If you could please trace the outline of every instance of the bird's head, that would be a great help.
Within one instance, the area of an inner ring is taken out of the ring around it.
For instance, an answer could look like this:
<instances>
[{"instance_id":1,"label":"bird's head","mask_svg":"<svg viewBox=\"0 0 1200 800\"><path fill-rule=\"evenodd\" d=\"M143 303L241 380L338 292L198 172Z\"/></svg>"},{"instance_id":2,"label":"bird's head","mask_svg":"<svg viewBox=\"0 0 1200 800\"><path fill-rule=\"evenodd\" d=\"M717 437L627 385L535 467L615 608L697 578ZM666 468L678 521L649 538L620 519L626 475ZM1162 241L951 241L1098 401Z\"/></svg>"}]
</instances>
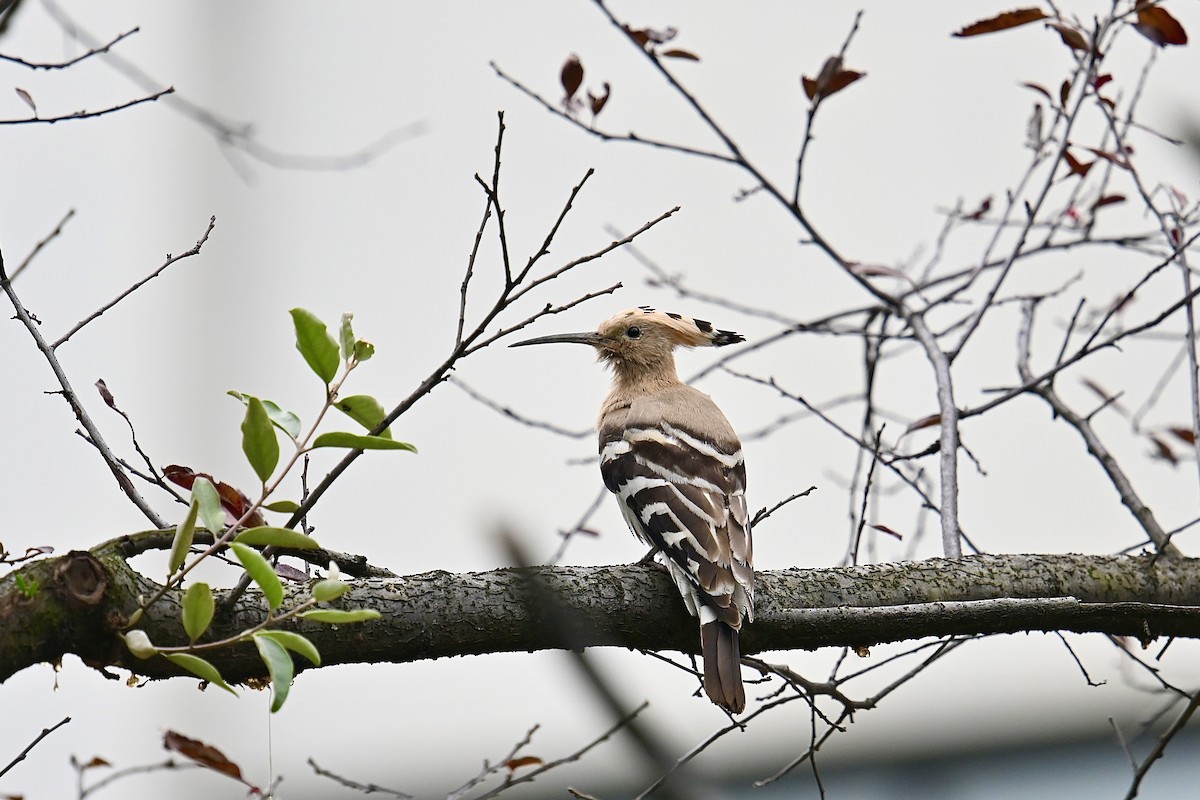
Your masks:
<instances>
[{"instance_id":1,"label":"bird's head","mask_svg":"<svg viewBox=\"0 0 1200 800\"><path fill-rule=\"evenodd\" d=\"M623 311L602 323L595 332L560 334L540 337L513 343L513 347L535 344L554 343L573 343L588 344L595 348L601 360L612 364L618 369L652 369L673 364L672 353L675 347L722 346L743 341L744 337L732 331L715 329L711 323L677 314L657 311L648 306Z\"/></svg>"}]
</instances>

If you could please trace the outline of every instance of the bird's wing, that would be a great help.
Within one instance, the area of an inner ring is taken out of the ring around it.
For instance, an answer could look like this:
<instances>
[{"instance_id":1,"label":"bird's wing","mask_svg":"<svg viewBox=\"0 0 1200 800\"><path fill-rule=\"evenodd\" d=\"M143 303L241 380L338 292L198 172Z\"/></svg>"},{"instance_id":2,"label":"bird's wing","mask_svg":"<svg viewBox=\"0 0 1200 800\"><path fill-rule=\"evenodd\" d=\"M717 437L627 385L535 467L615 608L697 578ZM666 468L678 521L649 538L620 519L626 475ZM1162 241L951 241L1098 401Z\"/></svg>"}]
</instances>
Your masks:
<instances>
[{"instance_id":1,"label":"bird's wing","mask_svg":"<svg viewBox=\"0 0 1200 800\"><path fill-rule=\"evenodd\" d=\"M625 517L635 535L664 554L692 612L705 621L704 607L736 631L744 618L752 619L753 587L751 539L744 495L745 470L738 441L718 444L681 425L661 420L601 431L601 470L606 486L618 496ZM688 598L688 583L694 596Z\"/></svg>"}]
</instances>

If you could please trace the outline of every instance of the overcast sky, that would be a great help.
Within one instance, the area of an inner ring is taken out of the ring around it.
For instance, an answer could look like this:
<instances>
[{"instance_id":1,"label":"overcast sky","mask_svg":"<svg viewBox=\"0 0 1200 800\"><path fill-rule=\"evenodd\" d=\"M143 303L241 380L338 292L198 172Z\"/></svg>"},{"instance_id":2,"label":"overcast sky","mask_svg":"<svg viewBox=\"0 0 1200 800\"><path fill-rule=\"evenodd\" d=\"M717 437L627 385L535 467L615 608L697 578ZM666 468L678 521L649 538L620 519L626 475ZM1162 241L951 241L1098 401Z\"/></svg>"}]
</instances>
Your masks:
<instances>
[{"instance_id":1,"label":"overcast sky","mask_svg":"<svg viewBox=\"0 0 1200 800\"><path fill-rule=\"evenodd\" d=\"M0 145L0 245L11 268L73 208L76 214L16 287L52 338L201 237L212 214L218 223L201 256L179 263L59 350L62 362L113 444L132 457L124 425L89 390L103 377L157 465L181 463L248 487L254 479L239 453L241 407L225 390L259 393L311 420L322 390L294 350L288 309L300 305L333 322L345 310L378 351L348 387L395 403L443 359L453 342L461 280L485 201L473 175L491 175L497 111L507 114L502 184L516 263L535 253L574 185L595 168L545 261L546 270L593 251L678 205L681 211L637 241L639 253L695 290L804 322L871 300L811 246L780 209L761 196L734 201L752 182L726 165L621 143L603 143L554 117L495 75L489 62L555 101L563 59L579 54L588 90L613 85L599 127L715 149L719 144L590 2L70 4L64 10L102 41L139 26L114 52L184 100L235 125L253 125L254 141L285 154L347 155L396 130L404 140L365 167L334 172L277 168L219 143L203 125L165 100L90 121L3 127ZM298 679L284 712L268 721L266 693L198 693L190 680L129 690L69 658L61 674L30 668L0 687L0 760L66 714L74 719L0 787L30 797L66 797L74 781L65 758L99 755L121 766L156 760L164 728L214 743L265 783L271 727L275 768L293 795L332 796L303 763L307 757L349 776L431 796L450 790L540 722L532 752L550 759L584 743L607 724L560 653L309 671ZM949 34L1008 5L976 1L934 6L868 1L845 65L868 75L822 109L803 190L813 221L850 259L901 268L927 259L941 229L940 209L1002 197L1024 170L1026 123L1038 97L1022 80L1056 90L1073 61L1055 33L1037 26L967 41ZM315 519L319 541L399 572L487 570L505 564L494 537L505 526L546 558L600 490L591 435L573 440L516 424L445 384L393 427L421 454L368 454L322 502ZM1035 636L982 641L935 668L835 740L825 757L849 759L1104 729L1111 715L1131 724L1147 704L1103 637L1071 639L1102 688L1089 688L1057 639ZM701 57L670 66L770 176L788 184L808 107L800 87L845 40L857 7L826 3L652 3L618 3L616 13L636 25L678 29L677 45ZM962 524L990 552L1115 552L1141 537L1073 433L1051 426L1047 408L1029 399L969 432L986 477L963 465ZM12 552L48 543L63 552L148 526L75 431L76 424L25 332L12 322L0 328L4 397L0 540ZM834 566L845 552L854 452L811 417L746 445L751 507L759 508L815 484L819 490L755 531L758 568ZM492 349L470 357L455 376L498 403L570 430L590 429L608 380L583 348ZM614 252L531 295L507 321L621 281L625 289L532 327L531 335L588 329L622 308L647 304L711 320L754 341L778 332L780 322L691 300L648 285L649 270L628 252ZM100 58L63 71L34 71L0 62L0 119L27 117L22 88L43 117L112 105L147 93ZM675 670L634 653L597 653L631 707L650 698L649 720L683 753L724 721ZM855 344L815 335L737 362L823 404L859 387L862 372ZM1179 136L1195 106L1195 49L1161 51L1138 113L1143 124ZM807 739L807 715L789 710L714 748L706 769L739 762L761 777L787 761ZM1021 273L1011 291L1048 291L1084 269L1095 301L1117 296L1148 263L1093 250L1047 261L1044 273ZM1143 441L1120 444L1166 528L1195 516L1196 468L1150 462ZM979 403L990 385L1014 381L1012 315L963 353L961 406ZM899 430L936 410L928 365L914 352L893 362L880 402ZM27 0L0 47L0 53L51 62L81 52L36 0ZM740 431L757 431L797 407L776 395L719 373L702 381ZM1093 402L1077 380L1092 375L1142 401L1174 351L1137 344L1134 359L1100 361L1063 389L1083 404ZM589 525L602 535L573 542L565 563L629 563L642 555L608 498ZM875 520L910 535L903 543L881 536L872 553L880 560L938 555L935 523L900 498ZM1147 133L1134 138L1141 170L1196 199L1196 161ZM1116 87L1129 94L1153 46L1131 33L1108 56ZM494 234L486 237L468 320L489 308L499 266ZM578 785L628 764L625 745L610 743L557 785ZM175 797L212 797L217 778L173 775L160 780ZM1176 379L1152 424L1188 424L1185 385ZM836 653L773 655L820 680ZM970 264L987 230L950 243L946 262ZM1064 2L1059 7L1088 21L1108 3ZM1114 214L1114 231L1145 231L1148 219ZM713 354L683 354L680 374L696 374ZM1194 4L1170 6L1189 30L1200 30ZM161 513L175 520L179 508L151 494ZM1116 417L1103 420L1114 437L1128 432Z\"/></svg>"}]
</instances>

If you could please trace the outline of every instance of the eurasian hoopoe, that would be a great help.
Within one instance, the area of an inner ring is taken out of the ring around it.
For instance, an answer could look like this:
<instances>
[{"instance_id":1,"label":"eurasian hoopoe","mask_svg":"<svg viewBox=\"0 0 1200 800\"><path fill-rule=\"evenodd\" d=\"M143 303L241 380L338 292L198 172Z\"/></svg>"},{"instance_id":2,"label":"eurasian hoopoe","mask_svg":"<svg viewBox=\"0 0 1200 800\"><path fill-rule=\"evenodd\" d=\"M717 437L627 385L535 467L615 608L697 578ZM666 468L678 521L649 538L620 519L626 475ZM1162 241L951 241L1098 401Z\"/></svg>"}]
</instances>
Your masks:
<instances>
[{"instance_id":1,"label":"eurasian hoopoe","mask_svg":"<svg viewBox=\"0 0 1200 800\"><path fill-rule=\"evenodd\" d=\"M723 346L744 340L738 333L715 329L709 322L643 308L627 310L601 324L596 332L552 335L519 342L511 346L561 342L585 343L596 348L600 360L613 367L613 386L601 409L598 425L601 473L606 487L617 495L625 519L636 537L661 553L690 613L699 619L705 690L711 701L735 714L745 710L745 696L740 669L739 630L753 618L754 580L750 524L744 495L745 471L740 443L730 424L710 397L679 380L673 354L674 347Z\"/></svg>"}]
</instances>

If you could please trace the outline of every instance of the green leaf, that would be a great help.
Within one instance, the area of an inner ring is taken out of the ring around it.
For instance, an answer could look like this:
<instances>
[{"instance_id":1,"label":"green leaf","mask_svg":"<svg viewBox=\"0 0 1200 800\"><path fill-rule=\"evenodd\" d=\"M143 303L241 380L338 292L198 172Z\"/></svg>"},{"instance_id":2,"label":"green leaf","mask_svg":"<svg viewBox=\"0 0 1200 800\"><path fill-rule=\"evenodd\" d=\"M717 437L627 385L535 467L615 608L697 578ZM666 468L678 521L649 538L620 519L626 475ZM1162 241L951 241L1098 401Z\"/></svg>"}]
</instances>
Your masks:
<instances>
[{"instance_id":1,"label":"green leaf","mask_svg":"<svg viewBox=\"0 0 1200 800\"><path fill-rule=\"evenodd\" d=\"M281 606L283 598L283 589L281 581L271 564L256 550L244 544L236 542L230 544L230 548L255 583L259 586L270 607L273 611Z\"/></svg>"},{"instance_id":2,"label":"green leaf","mask_svg":"<svg viewBox=\"0 0 1200 800\"><path fill-rule=\"evenodd\" d=\"M346 312L341 315L340 332L340 353L343 360L349 360L354 353L355 349L355 340L352 327L353 313Z\"/></svg>"},{"instance_id":3,"label":"green leaf","mask_svg":"<svg viewBox=\"0 0 1200 800\"><path fill-rule=\"evenodd\" d=\"M300 634L288 631L272 630L258 632L254 636L272 639L290 651L294 652L310 661L315 666L319 666L322 660L315 645L306 637Z\"/></svg>"},{"instance_id":4,"label":"green leaf","mask_svg":"<svg viewBox=\"0 0 1200 800\"><path fill-rule=\"evenodd\" d=\"M205 527L215 536L220 536L225 527L225 514L220 497L216 489L208 479L198 475L192 484L191 499L199 505L199 517Z\"/></svg>"},{"instance_id":5,"label":"green leaf","mask_svg":"<svg viewBox=\"0 0 1200 800\"><path fill-rule=\"evenodd\" d=\"M299 616L305 619L317 622L333 624L347 624L377 619L381 617L380 612L370 609L339 610L335 609L317 609L311 611L303 612Z\"/></svg>"},{"instance_id":6,"label":"green leaf","mask_svg":"<svg viewBox=\"0 0 1200 800\"><path fill-rule=\"evenodd\" d=\"M287 528L267 526L261 526L244 530L235 537L234 541L245 545L262 546L273 545L277 547L293 549L315 549L319 547L318 543L310 537L297 531Z\"/></svg>"},{"instance_id":7,"label":"green leaf","mask_svg":"<svg viewBox=\"0 0 1200 800\"><path fill-rule=\"evenodd\" d=\"M191 585L183 597L182 610L182 623L190 641L194 642L207 630L214 616L215 604L210 588L207 583L199 582Z\"/></svg>"},{"instance_id":8,"label":"green leaf","mask_svg":"<svg viewBox=\"0 0 1200 800\"><path fill-rule=\"evenodd\" d=\"M162 653L163 656L180 667L208 682L216 685L237 696L237 692L223 679L216 667L204 659L187 653Z\"/></svg>"},{"instance_id":9,"label":"green leaf","mask_svg":"<svg viewBox=\"0 0 1200 800\"><path fill-rule=\"evenodd\" d=\"M285 702L291 687L292 680L294 676L294 665L291 657L283 645L274 639L265 636L261 633L256 633L252 637L261 657L269 672L273 691L272 713L277 712Z\"/></svg>"},{"instance_id":10,"label":"green leaf","mask_svg":"<svg viewBox=\"0 0 1200 800\"><path fill-rule=\"evenodd\" d=\"M370 359L375 354L375 346L371 343L365 340L359 340L355 342L354 351L354 357L357 362L361 363Z\"/></svg>"},{"instance_id":11,"label":"green leaf","mask_svg":"<svg viewBox=\"0 0 1200 800\"><path fill-rule=\"evenodd\" d=\"M338 409L360 424L368 431L374 430L384 419L386 413L382 405L374 397L367 395L354 395L340 400L335 404ZM392 439L390 427L378 435L382 438Z\"/></svg>"},{"instance_id":12,"label":"green leaf","mask_svg":"<svg viewBox=\"0 0 1200 800\"><path fill-rule=\"evenodd\" d=\"M379 436L369 436L352 434L347 432L330 432L317 436L312 445L312 448L333 447L369 450L406 450L414 453L418 451L414 445Z\"/></svg>"},{"instance_id":13,"label":"green leaf","mask_svg":"<svg viewBox=\"0 0 1200 800\"><path fill-rule=\"evenodd\" d=\"M334 579L324 579L313 585L311 592L312 597L319 602L330 602L340 597L348 592L351 587L346 582Z\"/></svg>"},{"instance_id":14,"label":"green leaf","mask_svg":"<svg viewBox=\"0 0 1200 800\"><path fill-rule=\"evenodd\" d=\"M187 556L194 538L195 526L199 511L199 503L193 500L184 519L177 527L171 548L168 567L168 575L174 574L182 565Z\"/></svg>"},{"instance_id":15,"label":"green leaf","mask_svg":"<svg viewBox=\"0 0 1200 800\"><path fill-rule=\"evenodd\" d=\"M290 309L296 333L296 347L312 369L328 386L336 376L339 363L339 347L327 330L326 325L309 311L299 308Z\"/></svg>"},{"instance_id":16,"label":"green leaf","mask_svg":"<svg viewBox=\"0 0 1200 800\"><path fill-rule=\"evenodd\" d=\"M295 413L281 409L277 404L270 400L262 399L263 404L272 423L294 440L298 438L301 432L302 423L300 419ZM229 390L227 394L247 403L252 395L245 394L234 390Z\"/></svg>"},{"instance_id":17,"label":"green leaf","mask_svg":"<svg viewBox=\"0 0 1200 800\"><path fill-rule=\"evenodd\" d=\"M247 412L241 427L243 435L243 450L249 462L264 485L274 471L279 459L279 444L272 424L261 400L255 397L250 397L247 406Z\"/></svg>"},{"instance_id":18,"label":"green leaf","mask_svg":"<svg viewBox=\"0 0 1200 800\"><path fill-rule=\"evenodd\" d=\"M283 513L293 513L299 509L300 505L294 501L288 500L282 500L267 504L261 507L269 511Z\"/></svg>"}]
</instances>

